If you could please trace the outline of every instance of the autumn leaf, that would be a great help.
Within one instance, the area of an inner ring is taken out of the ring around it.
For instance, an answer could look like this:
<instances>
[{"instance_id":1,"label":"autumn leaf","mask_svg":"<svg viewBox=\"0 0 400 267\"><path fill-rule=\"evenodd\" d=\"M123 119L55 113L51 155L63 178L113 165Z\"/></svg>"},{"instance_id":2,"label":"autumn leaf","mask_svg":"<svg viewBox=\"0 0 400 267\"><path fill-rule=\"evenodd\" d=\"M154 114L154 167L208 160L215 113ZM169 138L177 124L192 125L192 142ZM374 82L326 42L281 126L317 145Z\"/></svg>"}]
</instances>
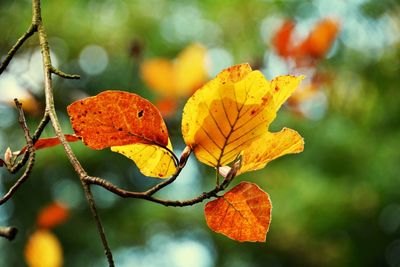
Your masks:
<instances>
[{"instance_id":1,"label":"autumn leaf","mask_svg":"<svg viewBox=\"0 0 400 267\"><path fill-rule=\"evenodd\" d=\"M58 202L54 202L47 206L42 209L39 214L37 218L37 224L40 228L44 228L49 229L54 227L64 222L68 218L69 214L69 209L63 204Z\"/></svg>"},{"instance_id":2,"label":"autumn leaf","mask_svg":"<svg viewBox=\"0 0 400 267\"><path fill-rule=\"evenodd\" d=\"M295 24L290 20L285 21L272 38L272 43L278 55L284 58L294 59L298 66L309 65L314 63L313 60L320 59L324 57L331 47L336 38L339 31L339 23L333 19L326 18L318 22L309 34L304 40L294 40L294 34Z\"/></svg>"},{"instance_id":3,"label":"autumn leaf","mask_svg":"<svg viewBox=\"0 0 400 267\"><path fill-rule=\"evenodd\" d=\"M230 163L241 153L248 154L253 152L252 143L268 135L268 127L274 119L279 108L293 92L304 77L284 76L277 77L269 83L260 71L252 71L248 63L234 66L222 71L217 77L200 88L188 101L184 107L182 121L182 132L185 143L191 147L199 161L211 166L218 168ZM262 157L256 157L260 166L270 160ZM286 144L291 146L291 142L298 143L298 139L293 139ZM270 144L275 144L279 140L271 140Z\"/></svg>"},{"instance_id":4,"label":"autumn leaf","mask_svg":"<svg viewBox=\"0 0 400 267\"><path fill-rule=\"evenodd\" d=\"M111 147L112 151L120 153L133 160L136 164L142 173L147 176L154 177L163 178L171 176L176 172L176 167L174 159L171 152L172 150L172 146L170 141L166 149L161 147L157 145L151 145L138 143L136 144L121 146L117 146Z\"/></svg>"},{"instance_id":5,"label":"autumn leaf","mask_svg":"<svg viewBox=\"0 0 400 267\"><path fill-rule=\"evenodd\" d=\"M225 235L230 238L238 241L261 242L265 242L271 219L271 215L272 205L268 194L263 191L255 184L247 182L242 182L217 199L209 202L205 206L205 215L208 226L214 231Z\"/></svg>"},{"instance_id":6,"label":"autumn leaf","mask_svg":"<svg viewBox=\"0 0 400 267\"><path fill-rule=\"evenodd\" d=\"M109 147L114 151L121 153L135 161L142 173L152 177L167 177L176 170L176 162L172 153L172 147L169 147L169 141L167 128L160 113L155 106L145 99L135 94L121 91L105 91L96 96L77 101L72 104L67 108L73 128L77 136L81 137L86 145L94 149L101 149ZM146 161L142 161L145 156Z\"/></svg>"},{"instance_id":7,"label":"autumn leaf","mask_svg":"<svg viewBox=\"0 0 400 267\"><path fill-rule=\"evenodd\" d=\"M175 98L165 98L155 102L155 105L158 109L164 118L166 117L170 118L170 117L174 116L179 106L179 101Z\"/></svg>"},{"instance_id":8,"label":"autumn leaf","mask_svg":"<svg viewBox=\"0 0 400 267\"><path fill-rule=\"evenodd\" d=\"M302 137L295 131L291 129L285 128L277 133L273 133L267 132L262 136L251 144L248 148L244 150L242 157L242 163L240 168L237 174L260 169L264 168L267 163L279 157L287 154L298 153L302 152L304 148L304 142Z\"/></svg>"},{"instance_id":9,"label":"autumn leaf","mask_svg":"<svg viewBox=\"0 0 400 267\"><path fill-rule=\"evenodd\" d=\"M307 55L314 58L320 58L324 57L331 47L337 36L339 29L339 23L332 19L324 19L319 22L311 32L307 38L299 47L299 55Z\"/></svg>"},{"instance_id":10,"label":"autumn leaf","mask_svg":"<svg viewBox=\"0 0 400 267\"><path fill-rule=\"evenodd\" d=\"M141 75L143 80L149 88L154 90L164 97L171 98L185 97L189 95L204 83L207 77L207 74L205 66L206 60L206 49L202 46L198 44L192 44L182 51L175 60L170 60L161 58L151 59L144 61L141 66Z\"/></svg>"},{"instance_id":11,"label":"autumn leaf","mask_svg":"<svg viewBox=\"0 0 400 267\"><path fill-rule=\"evenodd\" d=\"M34 143L34 148L37 150L52 147L60 144L60 139L59 141L58 137L53 137L51 138L42 138L36 141L35 145ZM80 140L79 137L75 136L76 135L64 134L66 141L71 142L75 142ZM27 150L27 146L25 146L19 151L18 156L22 154Z\"/></svg>"},{"instance_id":12,"label":"autumn leaf","mask_svg":"<svg viewBox=\"0 0 400 267\"><path fill-rule=\"evenodd\" d=\"M56 236L49 231L41 229L36 231L31 235L25 248L25 258L26 262L29 267L61 267L63 263L63 253L61 245L59 241Z\"/></svg>"},{"instance_id":13,"label":"autumn leaf","mask_svg":"<svg viewBox=\"0 0 400 267\"><path fill-rule=\"evenodd\" d=\"M278 55L282 57L289 57L293 56L293 45L292 36L295 26L294 22L290 20L286 20L282 25L280 29L276 32L272 39L272 43Z\"/></svg>"}]
</instances>

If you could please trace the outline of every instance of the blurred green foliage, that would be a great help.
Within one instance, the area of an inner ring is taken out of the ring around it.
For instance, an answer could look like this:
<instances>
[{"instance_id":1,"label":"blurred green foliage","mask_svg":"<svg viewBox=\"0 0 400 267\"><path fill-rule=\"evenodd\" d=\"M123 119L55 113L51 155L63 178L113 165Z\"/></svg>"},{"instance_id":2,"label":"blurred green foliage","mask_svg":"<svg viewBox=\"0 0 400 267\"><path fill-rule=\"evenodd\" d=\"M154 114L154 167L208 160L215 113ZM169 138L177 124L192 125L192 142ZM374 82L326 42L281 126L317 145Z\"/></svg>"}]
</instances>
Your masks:
<instances>
[{"instance_id":1,"label":"blurred green foliage","mask_svg":"<svg viewBox=\"0 0 400 267\"><path fill-rule=\"evenodd\" d=\"M282 63L272 60L271 38L283 19L290 18L296 20L304 34L320 18L335 17L341 22L341 32L331 51L317 68L333 76L333 82L321 89L326 100L316 117L299 116L288 109L281 110L272 128L278 130L285 126L299 131L306 141L305 152L273 161L264 170L237 177L236 184L241 180L254 181L270 194L274 206L272 224L265 244L238 243L208 230L203 215L203 204L185 208L168 208L140 200L120 199L100 188L92 188L118 266L216 266L220 267L293 266L400 266L400 93L399 86L400 60L400 7L398 2L389 0L316 1L263 1L259 0L185 1L148 0L126 1L92 1L70 0L66 1L43 1L43 15L56 65L66 72L80 73L82 78L78 81L55 79L56 106L66 133L72 133L65 107L74 100L109 89L119 89L137 93L153 101L157 96L145 87L139 76L139 64L144 58L157 57L172 58L188 44L198 41L211 50L210 59L216 67L211 71L212 75L228 65L247 62L262 68L268 78L285 71L276 67ZM20 231L13 243L0 238L0 266L24 266L23 250L29 234L35 229L35 220L40 208L55 200L61 200L71 207L71 215L68 221L54 230L64 248L66 266L105 266L102 247L78 180L61 147L39 151L32 176L8 203L0 207L0 225L15 225ZM73 144L74 150L89 174L103 177L125 188L141 191L158 181L141 176L131 161L107 150L94 152L80 144ZM18 89L5 81L14 75L18 82L18 88L31 91L43 107L42 79L37 56L38 42L35 36L29 40L18 53L10 70L0 77L0 95ZM0 55L4 55L29 25L31 17L30 0L1 0L0 5ZM176 183L160 193L161 197L183 199L193 197L214 186L213 171L192 160ZM18 127L16 110L12 106L0 104L0 150L2 154L8 146L16 151L24 145L23 133ZM183 149L179 114L167 121L172 141L177 152ZM16 178L0 168L0 191L3 195ZM28 115L29 126L36 127L40 113ZM53 136L49 127L43 135ZM83 51L91 47L85 57Z\"/></svg>"}]
</instances>

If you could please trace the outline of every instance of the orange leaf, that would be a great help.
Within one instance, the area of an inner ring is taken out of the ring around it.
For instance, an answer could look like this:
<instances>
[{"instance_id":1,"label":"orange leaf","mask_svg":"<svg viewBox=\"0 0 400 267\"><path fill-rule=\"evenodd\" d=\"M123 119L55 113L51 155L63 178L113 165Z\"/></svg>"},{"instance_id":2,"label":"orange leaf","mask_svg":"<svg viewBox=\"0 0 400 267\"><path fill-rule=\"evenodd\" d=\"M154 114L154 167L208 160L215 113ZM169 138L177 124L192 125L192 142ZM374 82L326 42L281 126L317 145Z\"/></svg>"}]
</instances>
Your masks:
<instances>
[{"instance_id":1,"label":"orange leaf","mask_svg":"<svg viewBox=\"0 0 400 267\"><path fill-rule=\"evenodd\" d=\"M34 146L36 150L55 146L59 144L60 144L60 139L59 141L58 137L54 137L50 138L42 138L36 141L35 145ZM64 136L68 142L75 142L81 139L78 138L80 137L74 136L76 135L65 134ZM22 154L27 150L27 146L26 146L22 148L18 154L18 156Z\"/></svg>"},{"instance_id":2,"label":"orange leaf","mask_svg":"<svg viewBox=\"0 0 400 267\"><path fill-rule=\"evenodd\" d=\"M155 106L145 99L135 94L121 91L106 91L95 96L74 102L67 108L71 121L74 130L77 135L83 138L83 142L88 146L94 149L102 149L107 147L127 145L137 143L157 145L163 147L167 147L168 143L168 131L160 113Z\"/></svg>"},{"instance_id":3,"label":"orange leaf","mask_svg":"<svg viewBox=\"0 0 400 267\"><path fill-rule=\"evenodd\" d=\"M306 40L304 44L307 48L306 48L308 52L309 56L316 58L322 58L328 51L336 38L339 29L339 25L337 21L330 19L324 19L318 23L314 29L310 34Z\"/></svg>"},{"instance_id":4,"label":"orange leaf","mask_svg":"<svg viewBox=\"0 0 400 267\"><path fill-rule=\"evenodd\" d=\"M265 242L271 219L271 213L272 205L268 194L263 191L255 184L247 182L242 182L226 193L221 197L215 200L208 202L205 207L205 215L208 226L214 231L225 235L230 238L238 241L261 242Z\"/></svg>"},{"instance_id":5,"label":"orange leaf","mask_svg":"<svg viewBox=\"0 0 400 267\"><path fill-rule=\"evenodd\" d=\"M288 57L292 56L292 35L295 25L293 21L289 20L288 20L283 23L281 27L275 34L272 40L272 43L276 50L277 54L283 57Z\"/></svg>"},{"instance_id":6,"label":"orange leaf","mask_svg":"<svg viewBox=\"0 0 400 267\"><path fill-rule=\"evenodd\" d=\"M134 161L144 175L154 177L165 178L175 173L177 161L172 151L172 147L169 141L167 129L162 117L157 108L147 100L135 94L121 91L105 91L96 96L77 101L68 106L68 111L72 125L76 134L83 138L83 142L88 146L94 149L102 149L111 146L111 150L122 154Z\"/></svg>"},{"instance_id":7,"label":"orange leaf","mask_svg":"<svg viewBox=\"0 0 400 267\"><path fill-rule=\"evenodd\" d=\"M63 263L63 253L61 245L59 241L55 235L50 232L46 230L37 230L31 235L25 248L25 259L29 267L61 267Z\"/></svg>"},{"instance_id":8,"label":"orange leaf","mask_svg":"<svg viewBox=\"0 0 400 267\"><path fill-rule=\"evenodd\" d=\"M58 202L54 202L41 210L38 216L37 221L38 226L42 228L46 228L48 229L58 225L62 223L68 218L69 212L68 208L64 205L63 204Z\"/></svg>"},{"instance_id":9,"label":"orange leaf","mask_svg":"<svg viewBox=\"0 0 400 267\"><path fill-rule=\"evenodd\" d=\"M176 112L178 108L179 104L177 100L173 98L165 98L161 100L160 100L155 103L156 108L157 107L164 118L169 118L173 116Z\"/></svg>"}]
</instances>

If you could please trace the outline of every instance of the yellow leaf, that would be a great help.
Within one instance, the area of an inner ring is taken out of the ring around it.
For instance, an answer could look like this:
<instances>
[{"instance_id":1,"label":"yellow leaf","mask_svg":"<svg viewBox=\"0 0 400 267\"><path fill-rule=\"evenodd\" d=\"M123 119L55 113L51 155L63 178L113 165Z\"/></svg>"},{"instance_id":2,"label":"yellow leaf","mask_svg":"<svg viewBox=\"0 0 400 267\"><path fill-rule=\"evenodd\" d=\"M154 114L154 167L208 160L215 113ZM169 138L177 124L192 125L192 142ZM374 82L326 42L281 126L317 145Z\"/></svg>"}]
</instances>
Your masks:
<instances>
[{"instance_id":1,"label":"yellow leaf","mask_svg":"<svg viewBox=\"0 0 400 267\"><path fill-rule=\"evenodd\" d=\"M278 111L281 106L293 93L299 85L302 79L303 81L304 77L305 76L299 76L297 77L288 75L286 76L279 76L275 78L271 81L271 91L274 99L275 107L275 111Z\"/></svg>"},{"instance_id":2,"label":"yellow leaf","mask_svg":"<svg viewBox=\"0 0 400 267\"><path fill-rule=\"evenodd\" d=\"M174 70L174 63L166 59L151 59L143 62L141 66L141 74L142 78L149 88L153 89L158 93L166 96L171 97L171 95L175 93Z\"/></svg>"},{"instance_id":3,"label":"yellow leaf","mask_svg":"<svg viewBox=\"0 0 400 267\"><path fill-rule=\"evenodd\" d=\"M193 44L189 46L179 54L175 64L175 75L176 83L177 95L181 97L186 97L191 94L194 90L198 88L205 82L207 78L207 74L205 65L206 61L206 49L202 46L198 44Z\"/></svg>"},{"instance_id":4,"label":"yellow leaf","mask_svg":"<svg viewBox=\"0 0 400 267\"><path fill-rule=\"evenodd\" d=\"M171 176L175 173L177 169L175 161L170 151L172 151L172 146L169 139L167 149L156 145L144 144L139 143L130 145L121 146L117 146L111 147L112 151L120 153L133 160L143 174L150 177L166 178Z\"/></svg>"},{"instance_id":5,"label":"yellow leaf","mask_svg":"<svg viewBox=\"0 0 400 267\"><path fill-rule=\"evenodd\" d=\"M304 147L304 141L302 137L295 131L291 129L285 128L277 133L273 133L267 132L260 138L255 141L248 147L244 149L242 157L241 167L237 174L243 173L249 171L256 170L264 168L267 163L279 157L287 154L298 153L302 152Z\"/></svg>"},{"instance_id":6,"label":"yellow leaf","mask_svg":"<svg viewBox=\"0 0 400 267\"><path fill-rule=\"evenodd\" d=\"M26 246L25 251L25 259L29 267L58 267L62 266L63 262L63 254L61 245L56 236L49 231L45 230L36 230L30 237Z\"/></svg>"},{"instance_id":7,"label":"yellow leaf","mask_svg":"<svg viewBox=\"0 0 400 267\"><path fill-rule=\"evenodd\" d=\"M157 58L144 61L141 66L141 74L142 78L149 88L154 90L165 97L174 98L181 97L185 97L189 95L204 83L207 77L206 66L205 68L206 58L206 49L202 46L198 44L192 44L186 48L178 55L176 59L172 61L167 59Z\"/></svg>"},{"instance_id":8,"label":"yellow leaf","mask_svg":"<svg viewBox=\"0 0 400 267\"><path fill-rule=\"evenodd\" d=\"M276 79L271 83L258 71L252 71L248 64L241 64L229 68L223 71L214 79L195 92L184 107L182 121L182 133L186 144L192 148L196 156L201 162L214 167L224 166L231 162L247 147L267 133L267 128L276 116L276 112L297 86L301 79L293 76L282 76Z\"/></svg>"}]
</instances>

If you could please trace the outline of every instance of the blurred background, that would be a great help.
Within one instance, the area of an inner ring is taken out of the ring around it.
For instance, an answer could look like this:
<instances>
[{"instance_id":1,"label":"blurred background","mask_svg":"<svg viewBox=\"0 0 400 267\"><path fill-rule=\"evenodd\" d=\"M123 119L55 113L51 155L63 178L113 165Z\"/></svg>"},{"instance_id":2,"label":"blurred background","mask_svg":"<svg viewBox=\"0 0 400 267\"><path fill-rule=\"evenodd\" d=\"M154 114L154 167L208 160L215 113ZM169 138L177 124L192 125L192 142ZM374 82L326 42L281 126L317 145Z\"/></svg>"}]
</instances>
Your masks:
<instances>
[{"instance_id":1,"label":"blurred background","mask_svg":"<svg viewBox=\"0 0 400 267\"><path fill-rule=\"evenodd\" d=\"M192 207L168 208L141 200L122 199L100 188L92 187L117 266L221 267L346 266L400 266L400 92L399 88L400 60L400 6L398 1L390 0L286 1L238 0L204 1L128 0L72 1L43 1L42 14L49 38L54 65L67 72L81 74L81 80L66 80L54 77L55 100L58 113L65 133L72 133L65 106L76 100L109 89L117 89L137 93L157 104L164 115L176 153L180 154L184 146L180 131L181 109L193 91L226 67L245 62L262 71L268 79L285 74L303 74L307 76L295 94L280 111L270 130L279 131L283 126L295 129L304 137L306 145L303 153L283 157L272 162L263 170L238 176L234 184L244 180L254 182L270 194L273 205L273 217L266 243L239 243L208 229L203 214L204 203ZM79 181L61 147L38 151L33 174L12 199L0 207L0 226L14 225L20 230L15 241L0 240L0 266L26 266L25 253L28 240L39 227L39 212L55 201L63 205L60 223L48 230L62 250L64 266L107 266L102 247ZM33 36L19 51L6 71L0 77L0 158L9 146L14 152L24 146L23 133L17 123L17 112L12 103L14 96L23 101L31 130L38 124L44 108L43 77L37 36ZM109 150L93 151L75 142L73 148L89 174L102 177L124 188L137 191L144 190L160 181L142 176L130 160ZM29 0L0 0L0 56L4 56L31 22L31 5ZM193 155L182 174L175 183L158 194L161 198L181 200L194 197L214 186L213 170L196 162ZM4 194L17 178L0 167L0 194ZM50 126L42 136L54 136Z\"/></svg>"}]
</instances>

